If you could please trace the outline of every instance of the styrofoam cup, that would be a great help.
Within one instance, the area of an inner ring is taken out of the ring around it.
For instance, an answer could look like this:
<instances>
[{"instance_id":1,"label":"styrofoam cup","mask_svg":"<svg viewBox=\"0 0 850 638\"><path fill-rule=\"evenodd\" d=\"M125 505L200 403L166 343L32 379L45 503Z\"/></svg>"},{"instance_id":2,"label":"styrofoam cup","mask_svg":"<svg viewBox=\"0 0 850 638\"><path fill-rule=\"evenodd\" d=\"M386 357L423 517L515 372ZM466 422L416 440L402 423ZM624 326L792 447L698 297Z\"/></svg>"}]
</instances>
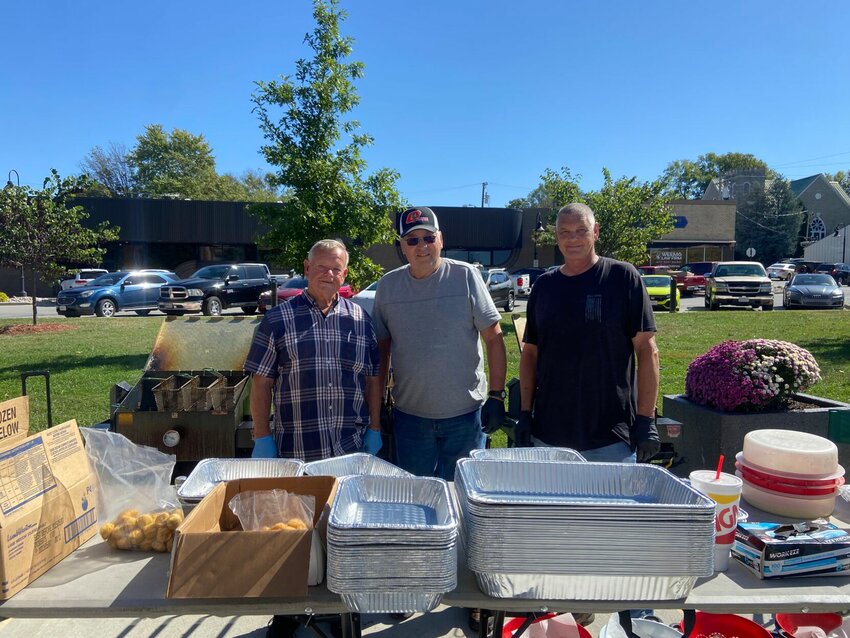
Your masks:
<instances>
[{"instance_id":1,"label":"styrofoam cup","mask_svg":"<svg viewBox=\"0 0 850 638\"><path fill-rule=\"evenodd\" d=\"M708 470L696 470L690 473L690 481L692 486L716 502L715 523L715 545L725 547L725 552L715 547L715 571L724 571L728 566L729 551L734 540L735 531L737 524L739 505L743 483L740 478L731 474L721 472L718 479L716 471Z\"/></svg>"}]
</instances>

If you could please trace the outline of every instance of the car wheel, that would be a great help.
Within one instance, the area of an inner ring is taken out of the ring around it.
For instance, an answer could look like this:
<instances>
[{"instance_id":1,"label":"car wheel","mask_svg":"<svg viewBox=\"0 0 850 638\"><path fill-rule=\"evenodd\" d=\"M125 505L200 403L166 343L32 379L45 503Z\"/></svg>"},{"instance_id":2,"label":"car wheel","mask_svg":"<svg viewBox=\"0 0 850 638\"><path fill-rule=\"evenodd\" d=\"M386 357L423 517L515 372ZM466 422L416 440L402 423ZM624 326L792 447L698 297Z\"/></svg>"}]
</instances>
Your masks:
<instances>
[{"instance_id":1,"label":"car wheel","mask_svg":"<svg viewBox=\"0 0 850 638\"><path fill-rule=\"evenodd\" d=\"M513 292L509 292L504 306L504 311L509 312L513 310L515 306L515 298Z\"/></svg>"},{"instance_id":2,"label":"car wheel","mask_svg":"<svg viewBox=\"0 0 850 638\"><path fill-rule=\"evenodd\" d=\"M117 311L117 306L113 300L106 298L100 300L96 305L95 312L98 317L104 317L109 318L114 316Z\"/></svg>"},{"instance_id":3,"label":"car wheel","mask_svg":"<svg viewBox=\"0 0 850 638\"><path fill-rule=\"evenodd\" d=\"M143 310L136 310L135 313L139 316L147 316L150 314L151 310L147 309Z\"/></svg>"},{"instance_id":4,"label":"car wheel","mask_svg":"<svg viewBox=\"0 0 850 638\"><path fill-rule=\"evenodd\" d=\"M222 312L222 305L220 300L217 296L212 296L203 301L202 311L205 316L220 316Z\"/></svg>"},{"instance_id":5,"label":"car wheel","mask_svg":"<svg viewBox=\"0 0 850 638\"><path fill-rule=\"evenodd\" d=\"M242 307L242 312L247 315L252 315L256 313L258 309L258 306L246 306Z\"/></svg>"},{"instance_id":6,"label":"car wheel","mask_svg":"<svg viewBox=\"0 0 850 638\"><path fill-rule=\"evenodd\" d=\"M709 297L708 300L708 307L710 311L714 311L719 309L719 304Z\"/></svg>"},{"instance_id":7,"label":"car wheel","mask_svg":"<svg viewBox=\"0 0 850 638\"><path fill-rule=\"evenodd\" d=\"M762 311L771 311L774 309L774 305L772 304L768 304L770 305L762 305Z\"/></svg>"}]
</instances>

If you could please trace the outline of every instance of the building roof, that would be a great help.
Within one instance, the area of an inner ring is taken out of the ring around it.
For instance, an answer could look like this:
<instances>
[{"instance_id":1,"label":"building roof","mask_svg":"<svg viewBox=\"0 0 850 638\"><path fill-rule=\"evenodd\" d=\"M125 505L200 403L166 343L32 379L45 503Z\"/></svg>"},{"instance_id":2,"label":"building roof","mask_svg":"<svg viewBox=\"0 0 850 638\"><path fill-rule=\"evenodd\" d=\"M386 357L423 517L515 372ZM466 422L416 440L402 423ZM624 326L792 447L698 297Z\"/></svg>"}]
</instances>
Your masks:
<instances>
[{"instance_id":1,"label":"building roof","mask_svg":"<svg viewBox=\"0 0 850 638\"><path fill-rule=\"evenodd\" d=\"M799 197L811 184L819 178L821 174L817 174L815 175L791 181L790 184L791 189L795 195L795 196Z\"/></svg>"}]
</instances>

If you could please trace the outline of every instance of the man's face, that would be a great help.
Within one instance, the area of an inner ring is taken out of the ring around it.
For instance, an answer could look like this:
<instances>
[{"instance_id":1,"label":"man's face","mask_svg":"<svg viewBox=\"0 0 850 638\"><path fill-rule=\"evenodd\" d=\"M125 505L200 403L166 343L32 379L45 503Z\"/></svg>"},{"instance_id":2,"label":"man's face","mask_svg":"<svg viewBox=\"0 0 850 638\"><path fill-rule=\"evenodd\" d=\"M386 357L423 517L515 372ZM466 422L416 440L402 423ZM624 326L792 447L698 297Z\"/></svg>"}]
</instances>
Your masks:
<instances>
[{"instance_id":1,"label":"man's face","mask_svg":"<svg viewBox=\"0 0 850 638\"><path fill-rule=\"evenodd\" d=\"M320 297L326 299L333 297L344 282L347 272L345 254L339 250L326 251L317 249L312 260L305 260L304 265L305 276L308 282L308 290L314 298Z\"/></svg>"},{"instance_id":2,"label":"man's face","mask_svg":"<svg viewBox=\"0 0 850 638\"><path fill-rule=\"evenodd\" d=\"M558 215L556 226L556 237L559 249L566 260L578 260L591 257L594 253L594 243L598 239L599 231L599 223L591 223L586 216L580 214Z\"/></svg>"},{"instance_id":3,"label":"man's face","mask_svg":"<svg viewBox=\"0 0 850 638\"><path fill-rule=\"evenodd\" d=\"M441 233L422 229L418 229L407 234L399 240L402 251L414 271L425 272L436 270L439 264L440 254L443 245ZM416 239L415 246L409 245L409 241ZM433 238L433 244L426 241Z\"/></svg>"}]
</instances>

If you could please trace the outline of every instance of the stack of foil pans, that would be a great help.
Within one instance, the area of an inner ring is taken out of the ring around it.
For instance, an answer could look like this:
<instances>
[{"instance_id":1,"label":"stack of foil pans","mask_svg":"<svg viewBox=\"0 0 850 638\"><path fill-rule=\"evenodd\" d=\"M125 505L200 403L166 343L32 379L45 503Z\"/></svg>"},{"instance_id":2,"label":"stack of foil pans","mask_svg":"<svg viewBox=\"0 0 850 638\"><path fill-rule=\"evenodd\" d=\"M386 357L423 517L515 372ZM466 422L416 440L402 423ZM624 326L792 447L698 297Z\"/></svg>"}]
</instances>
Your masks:
<instances>
[{"instance_id":1,"label":"stack of foil pans","mask_svg":"<svg viewBox=\"0 0 850 638\"><path fill-rule=\"evenodd\" d=\"M455 482L462 518L462 533L469 568L473 571L483 592L492 597L555 600L666 600L682 598L690 592L697 578L713 574L714 502L662 469L651 465L541 461L522 462L487 459L461 459L456 466Z\"/></svg>"},{"instance_id":2,"label":"stack of foil pans","mask_svg":"<svg viewBox=\"0 0 850 638\"><path fill-rule=\"evenodd\" d=\"M219 482L248 478L270 478L302 476L304 467L304 462L298 459L265 459L261 458L227 459L220 459L213 458L201 460L176 492L181 503L190 505L199 503Z\"/></svg>"},{"instance_id":3,"label":"stack of foil pans","mask_svg":"<svg viewBox=\"0 0 850 638\"><path fill-rule=\"evenodd\" d=\"M350 476L340 480L328 522L327 535L327 587L331 591L339 594L350 610L361 613L398 613L430 611L438 605L444 593L456 587L456 547L458 532L458 521L446 481L420 477Z\"/></svg>"},{"instance_id":4,"label":"stack of foil pans","mask_svg":"<svg viewBox=\"0 0 850 638\"><path fill-rule=\"evenodd\" d=\"M368 453L353 453L351 454L305 463L304 473L309 476L333 476L339 478L352 475L407 476L412 476L410 473L386 461Z\"/></svg>"},{"instance_id":5,"label":"stack of foil pans","mask_svg":"<svg viewBox=\"0 0 850 638\"><path fill-rule=\"evenodd\" d=\"M543 460L571 462L585 462L586 460L580 453L570 448L550 447L515 447L511 448L497 448L475 449L469 452L472 459L486 459L528 461L539 461Z\"/></svg>"}]
</instances>

